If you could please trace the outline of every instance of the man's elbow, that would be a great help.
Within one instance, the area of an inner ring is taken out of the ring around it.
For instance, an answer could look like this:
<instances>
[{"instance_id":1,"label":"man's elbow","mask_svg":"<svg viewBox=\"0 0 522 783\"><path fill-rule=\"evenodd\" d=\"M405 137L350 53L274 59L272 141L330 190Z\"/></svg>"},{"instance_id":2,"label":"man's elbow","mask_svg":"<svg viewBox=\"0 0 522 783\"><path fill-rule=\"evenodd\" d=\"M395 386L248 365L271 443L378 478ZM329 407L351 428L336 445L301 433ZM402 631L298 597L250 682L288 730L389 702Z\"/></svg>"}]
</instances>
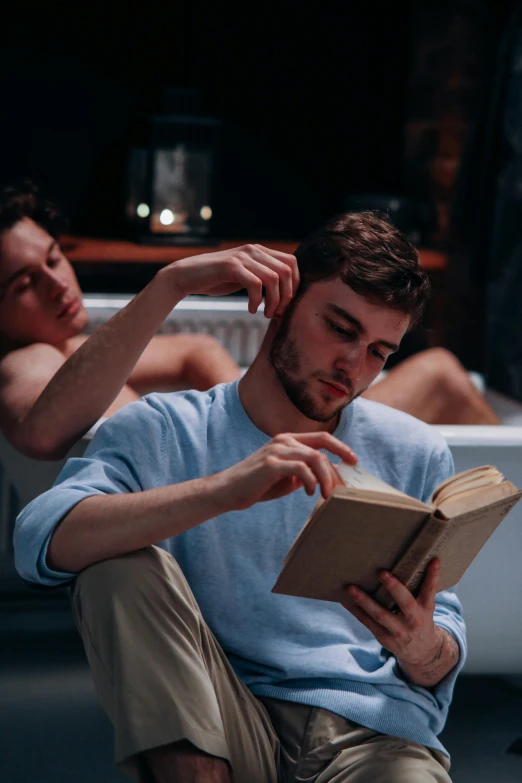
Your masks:
<instances>
[{"instance_id":1,"label":"man's elbow","mask_svg":"<svg viewBox=\"0 0 522 783\"><path fill-rule=\"evenodd\" d=\"M18 449L26 456L36 460L45 461L58 461L64 459L68 450L64 447L57 447L51 443L32 441L28 441L18 446Z\"/></svg>"},{"instance_id":2,"label":"man's elbow","mask_svg":"<svg viewBox=\"0 0 522 783\"><path fill-rule=\"evenodd\" d=\"M41 434L37 432L28 432L20 431L12 440L13 444L21 453L30 458L38 460L49 461L58 461L64 459L69 451L70 445L47 434Z\"/></svg>"}]
</instances>

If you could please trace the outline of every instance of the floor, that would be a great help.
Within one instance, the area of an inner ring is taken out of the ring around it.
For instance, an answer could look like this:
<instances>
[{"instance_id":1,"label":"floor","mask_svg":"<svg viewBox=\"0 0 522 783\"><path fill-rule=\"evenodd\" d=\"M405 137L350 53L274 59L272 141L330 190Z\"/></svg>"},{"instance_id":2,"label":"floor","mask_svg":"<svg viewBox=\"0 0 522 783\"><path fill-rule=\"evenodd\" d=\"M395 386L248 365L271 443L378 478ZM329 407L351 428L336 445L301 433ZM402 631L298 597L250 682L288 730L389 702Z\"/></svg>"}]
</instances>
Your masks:
<instances>
[{"instance_id":1,"label":"floor","mask_svg":"<svg viewBox=\"0 0 522 783\"><path fill-rule=\"evenodd\" d=\"M0 778L3 783L116 783L128 780L112 766L112 728L96 700L79 637L75 631L69 611L64 607L42 612L8 610L0 609ZM522 783L522 690L499 678L466 676L459 681L447 726L441 738L453 756L452 777L454 783Z\"/></svg>"}]
</instances>

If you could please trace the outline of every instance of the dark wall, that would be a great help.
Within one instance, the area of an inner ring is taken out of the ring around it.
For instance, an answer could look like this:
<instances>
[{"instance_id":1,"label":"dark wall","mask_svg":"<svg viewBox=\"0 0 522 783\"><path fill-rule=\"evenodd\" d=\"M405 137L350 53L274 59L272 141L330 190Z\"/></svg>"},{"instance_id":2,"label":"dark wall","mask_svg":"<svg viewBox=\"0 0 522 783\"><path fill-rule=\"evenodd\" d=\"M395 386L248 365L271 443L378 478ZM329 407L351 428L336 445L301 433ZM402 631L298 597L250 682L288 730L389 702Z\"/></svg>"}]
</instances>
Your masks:
<instances>
[{"instance_id":1,"label":"dark wall","mask_svg":"<svg viewBox=\"0 0 522 783\"><path fill-rule=\"evenodd\" d=\"M0 53L0 86L4 119L0 126L0 154L2 181L24 174L38 179L69 213L73 230L94 234L121 234L122 177L129 122L135 110L155 108L163 83L201 89L204 109L220 117L224 123L217 166L216 229L221 236L300 236L341 206L345 192L363 190L400 191L405 95L409 55L409 3L342 3L336 10L326 4L305 12L303 4L245 5L242 14L232 14L221 3L148 3L108 10L102 6L70 4L59 11L50 6L30 14L23 8L12 10L5 22Z\"/></svg>"}]
</instances>

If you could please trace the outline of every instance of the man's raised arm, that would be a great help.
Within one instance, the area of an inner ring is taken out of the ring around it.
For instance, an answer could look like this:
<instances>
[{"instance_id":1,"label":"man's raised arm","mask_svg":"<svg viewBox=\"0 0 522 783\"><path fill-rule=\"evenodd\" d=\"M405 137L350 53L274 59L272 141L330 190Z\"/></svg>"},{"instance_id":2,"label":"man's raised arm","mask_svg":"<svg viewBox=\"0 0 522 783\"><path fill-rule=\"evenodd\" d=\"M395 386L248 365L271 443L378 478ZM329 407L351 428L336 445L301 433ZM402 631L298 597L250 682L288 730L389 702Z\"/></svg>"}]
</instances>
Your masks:
<instances>
[{"instance_id":1,"label":"man's raised arm","mask_svg":"<svg viewBox=\"0 0 522 783\"><path fill-rule=\"evenodd\" d=\"M16 416L5 401L8 390L3 390L0 408L3 429L16 447L32 456L50 459L63 458L70 448L107 410L120 392L142 353L169 313L188 294L222 295L244 288L248 290L250 312L256 312L262 301L262 288L266 288L265 314L269 317L282 311L292 298L299 282L295 257L257 245L246 246L182 259L161 269L150 283L121 310L93 334L63 363L56 361L52 376L35 400L28 389L27 404L20 405L20 391L11 395L13 402L11 408L18 406ZM2 383L2 374L0 370L0 387Z\"/></svg>"}]
</instances>

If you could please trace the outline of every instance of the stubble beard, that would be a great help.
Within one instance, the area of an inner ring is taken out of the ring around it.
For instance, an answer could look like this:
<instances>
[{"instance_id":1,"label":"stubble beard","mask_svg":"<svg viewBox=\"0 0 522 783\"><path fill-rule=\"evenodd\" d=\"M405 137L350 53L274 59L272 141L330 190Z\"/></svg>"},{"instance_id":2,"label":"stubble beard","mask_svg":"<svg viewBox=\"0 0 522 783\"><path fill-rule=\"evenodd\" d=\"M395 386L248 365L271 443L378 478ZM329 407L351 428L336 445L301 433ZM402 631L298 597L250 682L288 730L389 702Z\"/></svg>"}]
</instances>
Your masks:
<instances>
[{"instance_id":1,"label":"stubble beard","mask_svg":"<svg viewBox=\"0 0 522 783\"><path fill-rule=\"evenodd\" d=\"M347 402L338 405L334 410L328 409L328 412L319 406L313 394L307 390L308 378L303 378L301 374L301 354L296 341L290 335L290 313L284 319L271 344L268 359L271 366L274 370L281 386L290 401L298 411L311 420L324 423L338 419L342 410L358 396L353 394L353 387L349 379L333 377L329 378L348 387L352 393ZM314 378L313 372L310 378Z\"/></svg>"}]
</instances>

